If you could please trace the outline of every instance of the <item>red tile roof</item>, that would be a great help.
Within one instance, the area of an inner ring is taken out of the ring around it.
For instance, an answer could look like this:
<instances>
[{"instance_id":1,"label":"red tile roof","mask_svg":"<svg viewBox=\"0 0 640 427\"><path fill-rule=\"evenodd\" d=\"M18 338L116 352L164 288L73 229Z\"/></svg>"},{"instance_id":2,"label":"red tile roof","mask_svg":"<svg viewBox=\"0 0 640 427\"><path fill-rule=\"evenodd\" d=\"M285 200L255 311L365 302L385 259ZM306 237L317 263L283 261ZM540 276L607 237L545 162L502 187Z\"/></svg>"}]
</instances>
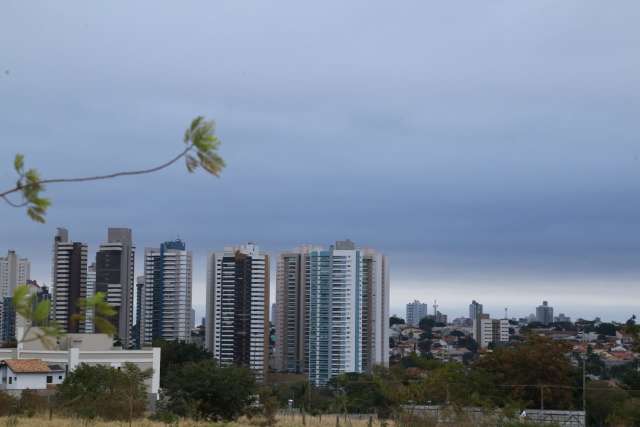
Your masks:
<instances>
[{"instance_id":1,"label":"red tile roof","mask_svg":"<svg viewBox=\"0 0 640 427\"><path fill-rule=\"evenodd\" d=\"M48 365L39 359L8 359L0 361L2 364L6 364L13 372L18 373L49 373L50 371Z\"/></svg>"}]
</instances>

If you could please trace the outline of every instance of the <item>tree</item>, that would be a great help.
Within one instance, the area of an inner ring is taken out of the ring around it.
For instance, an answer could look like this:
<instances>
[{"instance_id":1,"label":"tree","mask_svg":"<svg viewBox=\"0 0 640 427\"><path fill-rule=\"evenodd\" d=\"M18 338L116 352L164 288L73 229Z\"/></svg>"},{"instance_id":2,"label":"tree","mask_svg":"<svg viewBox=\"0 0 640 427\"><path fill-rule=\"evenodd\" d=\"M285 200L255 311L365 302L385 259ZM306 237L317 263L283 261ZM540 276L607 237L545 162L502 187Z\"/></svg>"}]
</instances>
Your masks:
<instances>
[{"instance_id":1,"label":"tree","mask_svg":"<svg viewBox=\"0 0 640 427\"><path fill-rule=\"evenodd\" d=\"M628 394L623 390L618 387L611 386L607 381L594 381L587 384L587 417L588 415L587 425L604 426L608 419L611 418L616 408L620 405L628 398Z\"/></svg>"},{"instance_id":2,"label":"tree","mask_svg":"<svg viewBox=\"0 0 640 427\"><path fill-rule=\"evenodd\" d=\"M391 327L397 324L405 324L405 320L399 317L394 314L389 319L389 326Z\"/></svg>"},{"instance_id":3,"label":"tree","mask_svg":"<svg viewBox=\"0 0 640 427\"><path fill-rule=\"evenodd\" d=\"M204 360L199 362L190 362L169 373L165 388L168 400L167 408L177 415L207 420L234 420L245 412L248 406L253 403L253 397L257 392L253 374L246 368L234 366L220 367L212 360Z\"/></svg>"},{"instance_id":4,"label":"tree","mask_svg":"<svg viewBox=\"0 0 640 427\"><path fill-rule=\"evenodd\" d=\"M382 378L383 372L377 375L354 373L346 373L330 379L329 387L334 389L336 394L336 411L348 413L375 413L382 418L388 418L399 403L396 396L392 393L387 393L388 388L385 387L386 380Z\"/></svg>"},{"instance_id":5,"label":"tree","mask_svg":"<svg viewBox=\"0 0 640 427\"><path fill-rule=\"evenodd\" d=\"M56 322L48 320L51 304L51 300L46 300L38 301L36 293L30 293L28 285L20 285L15 288L12 299L12 303L16 314L26 320L26 326L21 336L16 338L17 342L24 343L35 341L39 341L47 348L51 348L55 342L54 338L59 336L63 333Z\"/></svg>"},{"instance_id":6,"label":"tree","mask_svg":"<svg viewBox=\"0 0 640 427\"><path fill-rule=\"evenodd\" d=\"M615 336L616 334L616 328L614 324L610 323L601 323L595 328L595 332L601 335L608 336Z\"/></svg>"},{"instance_id":7,"label":"tree","mask_svg":"<svg viewBox=\"0 0 640 427\"><path fill-rule=\"evenodd\" d=\"M419 328L430 334L432 330L435 325L435 320L431 317L428 316L423 318L419 321Z\"/></svg>"},{"instance_id":8,"label":"tree","mask_svg":"<svg viewBox=\"0 0 640 427\"><path fill-rule=\"evenodd\" d=\"M431 351L432 341L428 339L424 339L419 341L418 341L417 345L419 350L420 350L420 353L424 355L430 352Z\"/></svg>"},{"instance_id":9,"label":"tree","mask_svg":"<svg viewBox=\"0 0 640 427\"><path fill-rule=\"evenodd\" d=\"M146 407L147 395L144 381L152 375L150 370L142 371L135 365L126 362L122 370L102 365L90 366L83 363L72 372L68 374L63 383L58 386L57 391L58 407L65 413L83 418L92 419L98 417L110 420L131 420L143 415Z\"/></svg>"},{"instance_id":10,"label":"tree","mask_svg":"<svg viewBox=\"0 0 640 427\"><path fill-rule=\"evenodd\" d=\"M160 383L163 388L167 383L167 378L170 373L179 369L184 365L191 362L196 362L213 359L213 355L195 344L178 341L168 341L159 339L153 341L153 346L161 348L161 366L160 370L161 374Z\"/></svg>"},{"instance_id":11,"label":"tree","mask_svg":"<svg viewBox=\"0 0 640 427\"><path fill-rule=\"evenodd\" d=\"M36 168L25 169L24 155L16 153L13 166L18 177L15 186L0 192L0 198L13 207L26 207L28 217L37 222L44 223L47 210L51 204L50 199L43 197L46 185L50 184L83 182L110 179L125 176L139 175L152 173L167 168L184 157L187 169L190 173L200 168L213 175L218 177L225 165L224 161L217 152L221 141L214 135L215 125L213 121L205 120L203 116L199 116L191 122L184 135L183 141L186 146L180 153L168 161L152 168L84 177L43 179ZM21 198L16 201L9 197L14 194L18 194Z\"/></svg>"},{"instance_id":12,"label":"tree","mask_svg":"<svg viewBox=\"0 0 640 427\"><path fill-rule=\"evenodd\" d=\"M544 337L530 336L527 342L511 347L501 347L477 361L473 367L484 371L492 378L495 385L503 390L503 398L523 402L530 407L539 407L541 402L541 395L544 395L544 407L558 409L570 408L572 404L572 388L576 374L565 354L570 350L566 344L553 341Z\"/></svg>"}]
</instances>

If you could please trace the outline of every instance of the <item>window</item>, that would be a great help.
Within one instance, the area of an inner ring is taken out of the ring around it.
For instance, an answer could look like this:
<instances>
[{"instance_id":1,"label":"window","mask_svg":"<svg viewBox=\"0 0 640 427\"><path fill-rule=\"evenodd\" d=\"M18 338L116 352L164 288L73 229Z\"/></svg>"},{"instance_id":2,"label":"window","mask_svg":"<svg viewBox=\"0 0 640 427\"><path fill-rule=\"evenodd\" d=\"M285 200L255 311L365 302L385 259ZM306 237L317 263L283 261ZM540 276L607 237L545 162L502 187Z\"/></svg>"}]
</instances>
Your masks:
<instances>
[{"instance_id":1,"label":"window","mask_svg":"<svg viewBox=\"0 0 640 427\"><path fill-rule=\"evenodd\" d=\"M62 380L63 378L64 377L60 375L59 378L59 380Z\"/></svg>"},{"instance_id":2,"label":"window","mask_svg":"<svg viewBox=\"0 0 640 427\"><path fill-rule=\"evenodd\" d=\"M53 380L53 376L47 376L46 379L47 384L52 384Z\"/></svg>"},{"instance_id":3,"label":"window","mask_svg":"<svg viewBox=\"0 0 640 427\"><path fill-rule=\"evenodd\" d=\"M9 384L12 384L12 377L9 377Z\"/></svg>"}]
</instances>

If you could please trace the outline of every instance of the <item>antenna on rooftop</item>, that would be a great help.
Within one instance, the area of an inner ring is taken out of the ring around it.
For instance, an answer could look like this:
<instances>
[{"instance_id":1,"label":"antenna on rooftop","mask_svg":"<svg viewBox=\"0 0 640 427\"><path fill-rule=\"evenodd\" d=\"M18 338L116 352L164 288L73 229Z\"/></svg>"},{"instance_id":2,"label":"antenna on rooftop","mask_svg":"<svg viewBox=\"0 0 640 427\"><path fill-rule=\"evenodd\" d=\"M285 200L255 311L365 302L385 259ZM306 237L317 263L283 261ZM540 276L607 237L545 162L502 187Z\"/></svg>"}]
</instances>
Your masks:
<instances>
[{"instance_id":1,"label":"antenna on rooftop","mask_svg":"<svg viewBox=\"0 0 640 427\"><path fill-rule=\"evenodd\" d=\"M437 308L439 307L437 303L437 300L434 300L433 308L434 310L434 320L437 316Z\"/></svg>"}]
</instances>

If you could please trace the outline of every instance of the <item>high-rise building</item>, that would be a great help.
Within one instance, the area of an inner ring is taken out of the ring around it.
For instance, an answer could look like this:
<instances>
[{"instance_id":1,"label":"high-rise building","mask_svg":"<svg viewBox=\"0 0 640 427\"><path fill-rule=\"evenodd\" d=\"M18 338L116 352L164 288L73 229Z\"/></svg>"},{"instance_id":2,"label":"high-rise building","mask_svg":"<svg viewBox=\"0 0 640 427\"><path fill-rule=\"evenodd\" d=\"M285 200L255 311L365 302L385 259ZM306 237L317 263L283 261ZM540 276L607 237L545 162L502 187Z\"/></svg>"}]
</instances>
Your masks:
<instances>
[{"instance_id":1,"label":"high-rise building","mask_svg":"<svg viewBox=\"0 0 640 427\"><path fill-rule=\"evenodd\" d=\"M276 338L274 361L274 366L276 370L284 372L299 373L306 372L305 356L308 350L308 301L307 288L308 284L309 252L321 248L309 246L304 246L289 252L281 253L277 262L276 285L276 311L275 316Z\"/></svg>"},{"instance_id":2,"label":"high-rise building","mask_svg":"<svg viewBox=\"0 0 640 427\"><path fill-rule=\"evenodd\" d=\"M473 299L472 302L469 306L469 317L471 320L473 327L473 338L477 341L480 339L481 333L480 329L481 325L480 319L483 318L483 305ZM488 318L488 316L485 317Z\"/></svg>"},{"instance_id":3,"label":"high-rise building","mask_svg":"<svg viewBox=\"0 0 640 427\"><path fill-rule=\"evenodd\" d=\"M548 325L553 322L554 318L553 313L553 307L549 306L547 301L543 301L542 305L538 306L536 309L536 321L544 325Z\"/></svg>"},{"instance_id":4,"label":"high-rise building","mask_svg":"<svg viewBox=\"0 0 640 427\"><path fill-rule=\"evenodd\" d=\"M371 249L357 249L353 243L347 240L338 242L328 250L315 246L307 246L279 255L277 272L277 294L275 369L284 372L307 372L311 381L317 384L324 384L332 377L342 372L362 372L371 370L374 365L388 365L389 269L387 257Z\"/></svg>"},{"instance_id":5,"label":"high-rise building","mask_svg":"<svg viewBox=\"0 0 640 427\"><path fill-rule=\"evenodd\" d=\"M420 321L425 317L427 317L429 308L427 303L422 303L417 300L412 301L414 302L406 304L406 324L412 326L418 326Z\"/></svg>"},{"instance_id":6,"label":"high-rise building","mask_svg":"<svg viewBox=\"0 0 640 427\"><path fill-rule=\"evenodd\" d=\"M86 285L85 289L81 291L81 298L91 298L95 296L96 288L96 267L95 263L88 266L87 273L87 278ZM82 322L80 326L83 333L95 333L94 322L94 313L93 308L88 306L86 309L84 322Z\"/></svg>"},{"instance_id":7,"label":"high-rise building","mask_svg":"<svg viewBox=\"0 0 640 427\"><path fill-rule=\"evenodd\" d=\"M153 314L152 310L153 296L152 292L147 293L145 287L145 276L138 276L136 280L136 319L134 341L136 348L141 348L145 345L148 345L152 340L152 321ZM148 250L145 250L145 262L146 260L146 255Z\"/></svg>"},{"instance_id":8,"label":"high-rise building","mask_svg":"<svg viewBox=\"0 0 640 427\"><path fill-rule=\"evenodd\" d=\"M208 258L207 267L207 304L206 347L222 365L239 365L249 367L260 381L264 379L268 366L269 344L269 256L260 250L257 245L250 243L242 246L224 248L223 252L211 253Z\"/></svg>"},{"instance_id":9,"label":"high-rise building","mask_svg":"<svg viewBox=\"0 0 640 427\"><path fill-rule=\"evenodd\" d=\"M483 305L478 302L474 300L472 300L472 302L469 306L469 318L473 320L474 319L476 319L479 315L483 314Z\"/></svg>"},{"instance_id":10,"label":"high-rise building","mask_svg":"<svg viewBox=\"0 0 640 427\"><path fill-rule=\"evenodd\" d=\"M571 317L567 316L563 313L560 313L554 320L559 323L570 323L571 321Z\"/></svg>"},{"instance_id":11,"label":"high-rise building","mask_svg":"<svg viewBox=\"0 0 640 427\"><path fill-rule=\"evenodd\" d=\"M159 248L145 248L145 272L143 284L138 281L138 294L140 309L139 332L141 336L142 345L151 345L153 339L189 341L191 337L192 315L192 254L181 239L162 243Z\"/></svg>"},{"instance_id":12,"label":"high-rise building","mask_svg":"<svg viewBox=\"0 0 640 427\"><path fill-rule=\"evenodd\" d=\"M117 312L111 320L114 324L119 339L123 347L126 348L132 345L132 336L134 297L134 282L135 248L132 242L132 231L128 228L108 228L108 242L101 245L96 255L96 280L95 291L104 293L107 301Z\"/></svg>"},{"instance_id":13,"label":"high-rise building","mask_svg":"<svg viewBox=\"0 0 640 427\"><path fill-rule=\"evenodd\" d=\"M386 256L371 249L362 249L363 263L362 276L363 280L362 297L362 370L367 373L376 365L389 366L389 343L388 330L390 286L389 263Z\"/></svg>"},{"instance_id":14,"label":"high-rise building","mask_svg":"<svg viewBox=\"0 0 640 427\"><path fill-rule=\"evenodd\" d=\"M4 300L5 297L11 297L17 285L25 285L30 278L30 263L28 259L19 257L14 250L9 250L6 257L0 257L0 301Z\"/></svg>"},{"instance_id":15,"label":"high-rise building","mask_svg":"<svg viewBox=\"0 0 640 427\"><path fill-rule=\"evenodd\" d=\"M53 286L52 293L52 320L58 323L62 331L69 333L81 333L81 324L73 316L81 313L79 301L85 291L87 279L87 254L88 248L86 243L69 241L68 231L63 228L58 228L57 233L54 239L53 252L52 282Z\"/></svg>"},{"instance_id":16,"label":"high-rise building","mask_svg":"<svg viewBox=\"0 0 640 427\"><path fill-rule=\"evenodd\" d=\"M325 385L333 377L346 372L363 372L361 343L363 316L362 306L363 276L363 260L361 251L357 250L351 241L338 241L335 246L331 246L329 250L314 250L309 253L308 293L309 297L308 316L308 373L310 382L316 385Z\"/></svg>"}]
</instances>

